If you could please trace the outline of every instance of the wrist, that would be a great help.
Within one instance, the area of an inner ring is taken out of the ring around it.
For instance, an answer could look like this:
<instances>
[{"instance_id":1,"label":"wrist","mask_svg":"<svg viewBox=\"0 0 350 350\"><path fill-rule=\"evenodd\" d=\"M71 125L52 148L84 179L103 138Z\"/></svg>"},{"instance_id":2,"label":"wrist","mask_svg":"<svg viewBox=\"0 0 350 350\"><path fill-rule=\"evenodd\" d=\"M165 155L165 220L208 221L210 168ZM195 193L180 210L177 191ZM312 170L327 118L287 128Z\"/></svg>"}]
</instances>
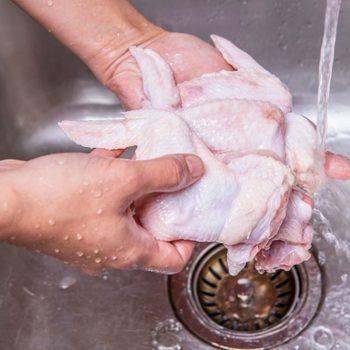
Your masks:
<instances>
[{"instance_id":1,"label":"wrist","mask_svg":"<svg viewBox=\"0 0 350 350\"><path fill-rule=\"evenodd\" d=\"M95 54L85 58L84 61L103 84L108 86L110 78L118 71L118 66L130 56L129 47L134 46L147 46L154 41L158 40L162 36L166 35L166 31L143 18L143 19L136 23L132 21L124 27L123 31L116 35L115 30L113 35L108 36L108 39L95 48Z\"/></svg>"}]
</instances>

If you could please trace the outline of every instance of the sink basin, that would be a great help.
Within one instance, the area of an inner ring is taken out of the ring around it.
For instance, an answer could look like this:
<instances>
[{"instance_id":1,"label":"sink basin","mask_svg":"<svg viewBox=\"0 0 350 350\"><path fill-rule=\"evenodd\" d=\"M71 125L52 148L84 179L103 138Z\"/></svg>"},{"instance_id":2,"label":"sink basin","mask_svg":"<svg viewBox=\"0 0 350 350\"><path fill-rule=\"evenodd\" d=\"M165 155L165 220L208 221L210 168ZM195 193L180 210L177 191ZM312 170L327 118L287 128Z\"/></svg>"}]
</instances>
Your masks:
<instances>
[{"instance_id":1,"label":"sink basin","mask_svg":"<svg viewBox=\"0 0 350 350\"><path fill-rule=\"evenodd\" d=\"M111 271L98 278L88 276L52 258L4 244L0 248L0 316L0 349L25 350L49 349L53 350L178 349L215 349L212 345L203 342L187 330L177 319L168 297L167 277L147 272L131 271ZM9 1L0 1L0 159L10 158L27 159L52 152L73 151L86 151L68 140L55 124L62 119L115 116L119 114L121 107L116 97L97 82L91 73L79 60L29 17ZM322 37L325 0L233 0L194 0L177 2L169 0L134 0L135 5L153 21L169 30L193 33L206 40L212 32L224 36L250 53L265 67L280 77L290 88L294 97L294 110L315 119L318 61ZM348 275L350 256L350 210L348 205L350 198L350 183L330 183L317 197L318 208L315 212L315 232L314 250L322 271L322 300L317 314L307 329L278 349L350 349L350 279ZM350 68L349 59L350 3L344 0L340 16L330 103L328 148L350 157Z\"/></svg>"}]
</instances>

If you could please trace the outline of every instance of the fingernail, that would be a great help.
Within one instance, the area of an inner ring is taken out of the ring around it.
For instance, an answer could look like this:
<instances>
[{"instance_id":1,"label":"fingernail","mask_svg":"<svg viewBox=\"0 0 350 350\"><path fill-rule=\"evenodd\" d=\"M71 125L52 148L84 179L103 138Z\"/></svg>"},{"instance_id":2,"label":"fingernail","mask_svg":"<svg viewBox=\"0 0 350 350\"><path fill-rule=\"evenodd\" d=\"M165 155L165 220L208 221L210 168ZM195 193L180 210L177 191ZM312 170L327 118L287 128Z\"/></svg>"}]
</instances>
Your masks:
<instances>
[{"instance_id":1,"label":"fingernail","mask_svg":"<svg viewBox=\"0 0 350 350\"><path fill-rule=\"evenodd\" d=\"M189 155L185 157L186 162L192 178L196 179L197 178L198 178L204 174L204 167L203 163L199 157Z\"/></svg>"}]
</instances>

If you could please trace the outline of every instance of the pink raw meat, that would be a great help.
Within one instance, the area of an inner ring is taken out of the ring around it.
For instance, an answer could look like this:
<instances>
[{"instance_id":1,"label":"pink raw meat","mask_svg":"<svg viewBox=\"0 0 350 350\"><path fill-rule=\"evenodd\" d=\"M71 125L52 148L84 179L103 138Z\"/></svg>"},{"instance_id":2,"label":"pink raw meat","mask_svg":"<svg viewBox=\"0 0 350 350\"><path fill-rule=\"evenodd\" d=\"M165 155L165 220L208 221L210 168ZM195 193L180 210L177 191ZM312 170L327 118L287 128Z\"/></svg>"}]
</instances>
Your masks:
<instances>
[{"instance_id":1,"label":"pink raw meat","mask_svg":"<svg viewBox=\"0 0 350 350\"><path fill-rule=\"evenodd\" d=\"M291 113L283 115L291 110L291 95L278 78L269 73L244 52L225 39L213 35L216 47L221 51L224 57L237 71L208 74L176 86L171 69L159 54L151 50L133 47L129 49L137 61L143 77L144 92L147 99L143 109L124 113L124 120L113 120L61 122L60 126L72 140L87 147L114 149L137 145L136 159L148 159L175 153L193 153L199 155L205 163L206 173L196 184L180 192L147 197L136 203L137 213L143 226L161 240L175 240L180 239L223 243L228 249L228 265L231 274L238 274L248 260L256 259L256 265L259 269L273 271L279 268L289 269L293 265L308 259L312 236L312 229L308 224L311 213L311 207L301 194L291 189L300 187L311 194L316 185L313 178L315 166L315 129L302 117Z\"/></svg>"},{"instance_id":2,"label":"pink raw meat","mask_svg":"<svg viewBox=\"0 0 350 350\"><path fill-rule=\"evenodd\" d=\"M292 98L287 88L278 78L267 71L263 68L250 56L225 39L213 35L212 38L217 49L221 52L228 63L238 70L233 72L223 71L216 73L206 74L198 78L179 84L179 88L183 106L187 107L201 104L207 101L219 99L231 99L235 98L264 101L270 102L278 107L285 113L290 111L292 106Z\"/></svg>"}]
</instances>

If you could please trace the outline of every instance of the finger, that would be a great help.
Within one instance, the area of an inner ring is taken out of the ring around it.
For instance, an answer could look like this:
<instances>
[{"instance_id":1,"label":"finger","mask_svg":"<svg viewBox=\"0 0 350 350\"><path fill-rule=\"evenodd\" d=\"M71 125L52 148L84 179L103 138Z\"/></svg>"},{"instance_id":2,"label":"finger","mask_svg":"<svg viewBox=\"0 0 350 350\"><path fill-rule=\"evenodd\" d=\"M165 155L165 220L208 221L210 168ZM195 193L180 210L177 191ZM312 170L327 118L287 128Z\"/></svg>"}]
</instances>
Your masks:
<instances>
[{"instance_id":1,"label":"finger","mask_svg":"<svg viewBox=\"0 0 350 350\"><path fill-rule=\"evenodd\" d=\"M142 196L147 193L160 192L168 192L177 191L190 185L197 181L204 173L204 165L200 158L194 155L174 155L150 160L140 161L136 161L131 164L127 191L133 200Z\"/></svg>"},{"instance_id":2,"label":"finger","mask_svg":"<svg viewBox=\"0 0 350 350\"><path fill-rule=\"evenodd\" d=\"M4 160L0 161L0 170L9 170L17 167L25 163L25 161L12 159L6 159L8 160Z\"/></svg>"},{"instance_id":3,"label":"finger","mask_svg":"<svg viewBox=\"0 0 350 350\"><path fill-rule=\"evenodd\" d=\"M302 199L303 201L313 208L314 206L314 200L309 196L305 194L303 194Z\"/></svg>"},{"instance_id":4,"label":"finger","mask_svg":"<svg viewBox=\"0 0 350 350\"><path fill-rule=\"evenodd\" d=\"M94 149L90 154L94 156L107 157L118 158L122 155L125 150L126 149L109 150L105 149L101 149L97 148L99 149Z\"/></svg>"},{"instance_id":5,"label":"finger","mask_svg":"<svg viewBox=\"0 0 350 350\"><path fill-rule=\"evenodd\" d=\"M128 110L137 109L142 107L146 102L147 104L147 99L143 91L143 85L141 75L139 70L133 58L132 61L124 62L122 68L119 73L117 73L112 82L108 84L108 87L117 94L119 99L122 103L124 108Z\"/></svg>"},{"instance_id":6,"label":"finger","mask_svg":"<svg viewBox=\"0 0 350 350\"><path fill-rule=\"evenodd\" d=\"M195 247L196 242L180 240L172 242L167 242L155 240L156 244L155 248L152 254L148 254L148 258L149 257L143 267L152 271L166 273L175 273L179 272L183 270L190 258Z\"/></svg>"},{"instance_id":7,"label":"finger","mask_svg":"<svg viewBox=\"0 0 350 350\"><path fill-rule=\"evenodd\" d=\"M343 156L331 153L332 152L327 152L326 155L325 166L324 164L326 175L334 179L346 180L350 179L350 160Z\"/></svg>"},{"instance_id":8,"label":"finger","mask_svg":"<svg viewBox=\"0 0 350 350\"><path fill-rule=\"evenodd\" d=\"M180 106L180 97L179 92L176 86L172 70L162 57L162 56L152 50L134 46L133 46L128 49L135 59L142 74L142 76L145 94L153 108L170 109Z\"/></svg>"}]
</instances>

